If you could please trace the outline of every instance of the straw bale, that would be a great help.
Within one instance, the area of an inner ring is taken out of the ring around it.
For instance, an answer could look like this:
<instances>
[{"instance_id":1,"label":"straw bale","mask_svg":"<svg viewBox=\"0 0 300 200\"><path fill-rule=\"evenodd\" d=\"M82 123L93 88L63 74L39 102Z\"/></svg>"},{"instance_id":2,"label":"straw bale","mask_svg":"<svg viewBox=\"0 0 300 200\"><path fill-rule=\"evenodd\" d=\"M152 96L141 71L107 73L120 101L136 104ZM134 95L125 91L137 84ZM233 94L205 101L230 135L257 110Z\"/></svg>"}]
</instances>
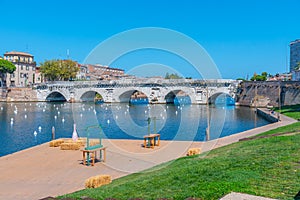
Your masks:
<instances>
[{"instance_id":1,"label":"straw bale","mask_svg":"<svg viewBox=\"0 0 300 200\"><path fill-rule=\"evenodd\" d=\"M75 142L71 139L65 139L65 141L63 142L67 143L71 143Z\"/></svg>"},{"instance_id":2,"label":"straw bale","mask_svg":"<svg viewBox=\"0 0 300 200\"><path fill-rule=\"evenodd\" d=\"M65 139L65 143L77 143L82 147L84 147L85 146L87 142L87 138L79 138L75 141L72 139ZM89 146L94 146L100 144L100 143L99 139L90 139L89 142Z\"/></svg>"},{"instance_id":3,"label":"straw bale","mask_svg":"<svg viewBox=\"0 0 300 200\"><path fill-rule=\"evenodd\" d=\"M58 139L50 141L49 146L52 147L59 147L63 142L64 144L64 140L62 139Z\"/></svg>"},{"instance_id":4,"label":"straw bale","mask_svg":"<svg viewBox=\"0 0 300 200\"><path fill-rule=\"evenodd\" d=\"M82 140L84 139L79 139L75 142L78 144L82 147L85 146L86 141Z\"/></svg>"},{"instance_id":5,"label":"straw bale","mask_svg":"<svg viewBox=\"0 0 300 200\"><path fill-rule=\"evenodd\" d=\"M86 142L86 140L81 138L80 138L75 141L72 139L67 139L66 138L65 143L76 143L82 147L85 146Z\"/></svg>"},{"instance_id":6,"label":"straw bale","mask_svg":"<svg viewBox=\"0 0 300 200\"><path fill-rule=\"evenodd\" d=\"M201 149L199 148L190 148L189 150L188 148L187 156L196 155L201 153Z\"/></svg>"},{"instance_id":7,"label":"straw bale","mask_svg":"<svg viewBox=\"0 0 300 200\"><path fill-rule=\"evenodd\" d=\"M60 147L61 147L61 150L79 150L80 149L80 145L81 144L77 143L72 142L74 143L70 143L64 142L66 143L62 143Z\"/></svg>"},{"instance_id":8,"label":"straw bale","mask_svg":"<svg viewBox=\"0 0 300 200\"><path fill-rule=\"evenodd\" d=\"M101 186L104 185L111 183L112 179L111 181L111 176L109 175L97 175L99 176L95 176L88 178L85 182L85 188L96 188Z\"/></svg>"}]
</instances>

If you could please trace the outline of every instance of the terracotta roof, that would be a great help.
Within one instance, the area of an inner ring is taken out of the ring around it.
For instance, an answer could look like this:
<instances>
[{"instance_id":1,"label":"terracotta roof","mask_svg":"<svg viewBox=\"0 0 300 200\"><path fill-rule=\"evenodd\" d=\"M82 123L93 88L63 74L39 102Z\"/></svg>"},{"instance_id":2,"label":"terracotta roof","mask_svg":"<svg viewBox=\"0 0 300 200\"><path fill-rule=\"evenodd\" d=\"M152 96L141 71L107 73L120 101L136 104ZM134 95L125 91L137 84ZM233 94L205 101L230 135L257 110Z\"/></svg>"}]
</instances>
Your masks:
<instances>
[{"instance_id":1,"label":"terracotta roof","mask_svg":"<svg viewBox=\"0 0 300 200\"><path fill-rule=\"evenodd\" d=\"M32 57L34 56L28 53L23 52L11 51L12 52L7 52L3 55L5 56L10 55L15 55L28 56Z\"/></svg>"}]
</instances>

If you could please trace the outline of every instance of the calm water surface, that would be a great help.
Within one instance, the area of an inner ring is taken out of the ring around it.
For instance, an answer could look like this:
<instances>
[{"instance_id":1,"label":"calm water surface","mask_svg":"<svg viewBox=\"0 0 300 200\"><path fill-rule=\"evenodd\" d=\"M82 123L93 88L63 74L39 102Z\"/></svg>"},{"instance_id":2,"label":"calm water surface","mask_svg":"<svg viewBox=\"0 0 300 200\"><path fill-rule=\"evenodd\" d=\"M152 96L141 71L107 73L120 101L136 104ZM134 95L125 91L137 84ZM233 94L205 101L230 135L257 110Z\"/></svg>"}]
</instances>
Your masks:
<instances>
[{"instance_id":1,"label":"calm water surface","mask_svg":"<svg viewBox=\"0 0 300 200\"><path fill-rule=\"evenodd\" d=\"M52 137L51 129L55 126L55 138L72 138L73 124L76 123L77 131L80 137L86 137L88 133L90 136L95 138L99 137L113 139L140 139L148 133L149 128L147 119L151 117L150 128L150 133L157 132L161 134L161 139L166 140L187 140L202 141L206 140L206 129L210 123L210 138L213 139L229 135L268 124L269 122L256 115L252 109L244 107L224 106L187 105L183 106L167 105L144 105L130 106L127 104L104 104L98 105L86 103L37 103L0 103L0 139L1 143L0 152L0 156L6 155L24 149L50 141Z\"/></svg>"}]
</instances>

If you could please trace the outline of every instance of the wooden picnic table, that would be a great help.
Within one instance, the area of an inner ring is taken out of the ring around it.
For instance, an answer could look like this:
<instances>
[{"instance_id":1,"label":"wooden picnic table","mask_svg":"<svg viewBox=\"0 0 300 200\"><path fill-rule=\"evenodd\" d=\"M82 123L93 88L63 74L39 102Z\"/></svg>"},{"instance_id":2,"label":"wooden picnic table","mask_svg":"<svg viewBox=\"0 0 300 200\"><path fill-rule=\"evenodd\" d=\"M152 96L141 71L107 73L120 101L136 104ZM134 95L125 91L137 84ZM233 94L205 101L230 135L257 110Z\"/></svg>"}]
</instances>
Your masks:
<instances>
[{"instance_id":1,"label":"wooden picnic table","mask_svg":"<svg viewBox=\"0 0 300 200\"><path fill-rule=\"evenodd\" d=\"M147 147L154 148L154 146L160 146L160 134L148 134L150 135L146 135L142 138L144 138L144 145L145 149Z\"/></svg>"},{"instance_id":2,"label":"wooden picnic table","mask_svg":"<svg viewBox=\"0 0 300 200\"><path fill-rule=\"evenodd\" d=\"M83 164L86 165L86 164L89 165L90 163L90 159L92 160L92 164L90 165L94 166L95 162L95 160L97 157L97 151L99 151L99 160L105 162L106 160L106 148L108 147L101 147L99 148L92 149L86 150L88 149L83 149L81 150L83 154Z\"/></svg>"}]
</instances>

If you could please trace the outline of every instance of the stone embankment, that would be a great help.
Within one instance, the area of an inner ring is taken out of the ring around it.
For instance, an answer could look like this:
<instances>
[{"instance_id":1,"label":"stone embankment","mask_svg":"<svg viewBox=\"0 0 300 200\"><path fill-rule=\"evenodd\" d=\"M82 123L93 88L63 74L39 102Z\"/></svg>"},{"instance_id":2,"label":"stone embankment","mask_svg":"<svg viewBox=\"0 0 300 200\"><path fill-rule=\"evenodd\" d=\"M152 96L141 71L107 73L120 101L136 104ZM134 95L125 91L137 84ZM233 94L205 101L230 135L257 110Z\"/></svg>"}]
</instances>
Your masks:
<instances>
[{"instance_id":1,"label":"stone embankment","mask_svg":"<svg viewBox=\"0 0 300 200\"><path fill-rule=\"evenodd\" d=\"M266 109L259 109L258 107L257 112L257 114L261 116L267 120L268 121L272 123L278 122L280 120L279 117L278 113L276 113L270 110Z\"/></svg>"},{"instance_id":2,"label":"stone embankment","mask_svg":"<svg viewBox=\"0 0 300 200\"><path fill-rule=\"evenodd\" d=\"M277 107L279 106L300 104L300 81L283 81L285 82L277 81L250 81L248 82L242 82L239 87L237 93L237 103L242 106L259 107L265 107L272 106Z\"/></svg>"},{"instance_id":3,"label":"stone embankment","mask_svg":"<svg viewBox=\"0 0 300 200\"><path fill-rule=\"evenodd\" d=\"M10 88L6 89L1 90L3 91L0 90L2 94L0 97L0 101L13 102L23 102L38 101L37 94L36 90L34 90L30 88Z\"/></svg>"}]
</instances>

